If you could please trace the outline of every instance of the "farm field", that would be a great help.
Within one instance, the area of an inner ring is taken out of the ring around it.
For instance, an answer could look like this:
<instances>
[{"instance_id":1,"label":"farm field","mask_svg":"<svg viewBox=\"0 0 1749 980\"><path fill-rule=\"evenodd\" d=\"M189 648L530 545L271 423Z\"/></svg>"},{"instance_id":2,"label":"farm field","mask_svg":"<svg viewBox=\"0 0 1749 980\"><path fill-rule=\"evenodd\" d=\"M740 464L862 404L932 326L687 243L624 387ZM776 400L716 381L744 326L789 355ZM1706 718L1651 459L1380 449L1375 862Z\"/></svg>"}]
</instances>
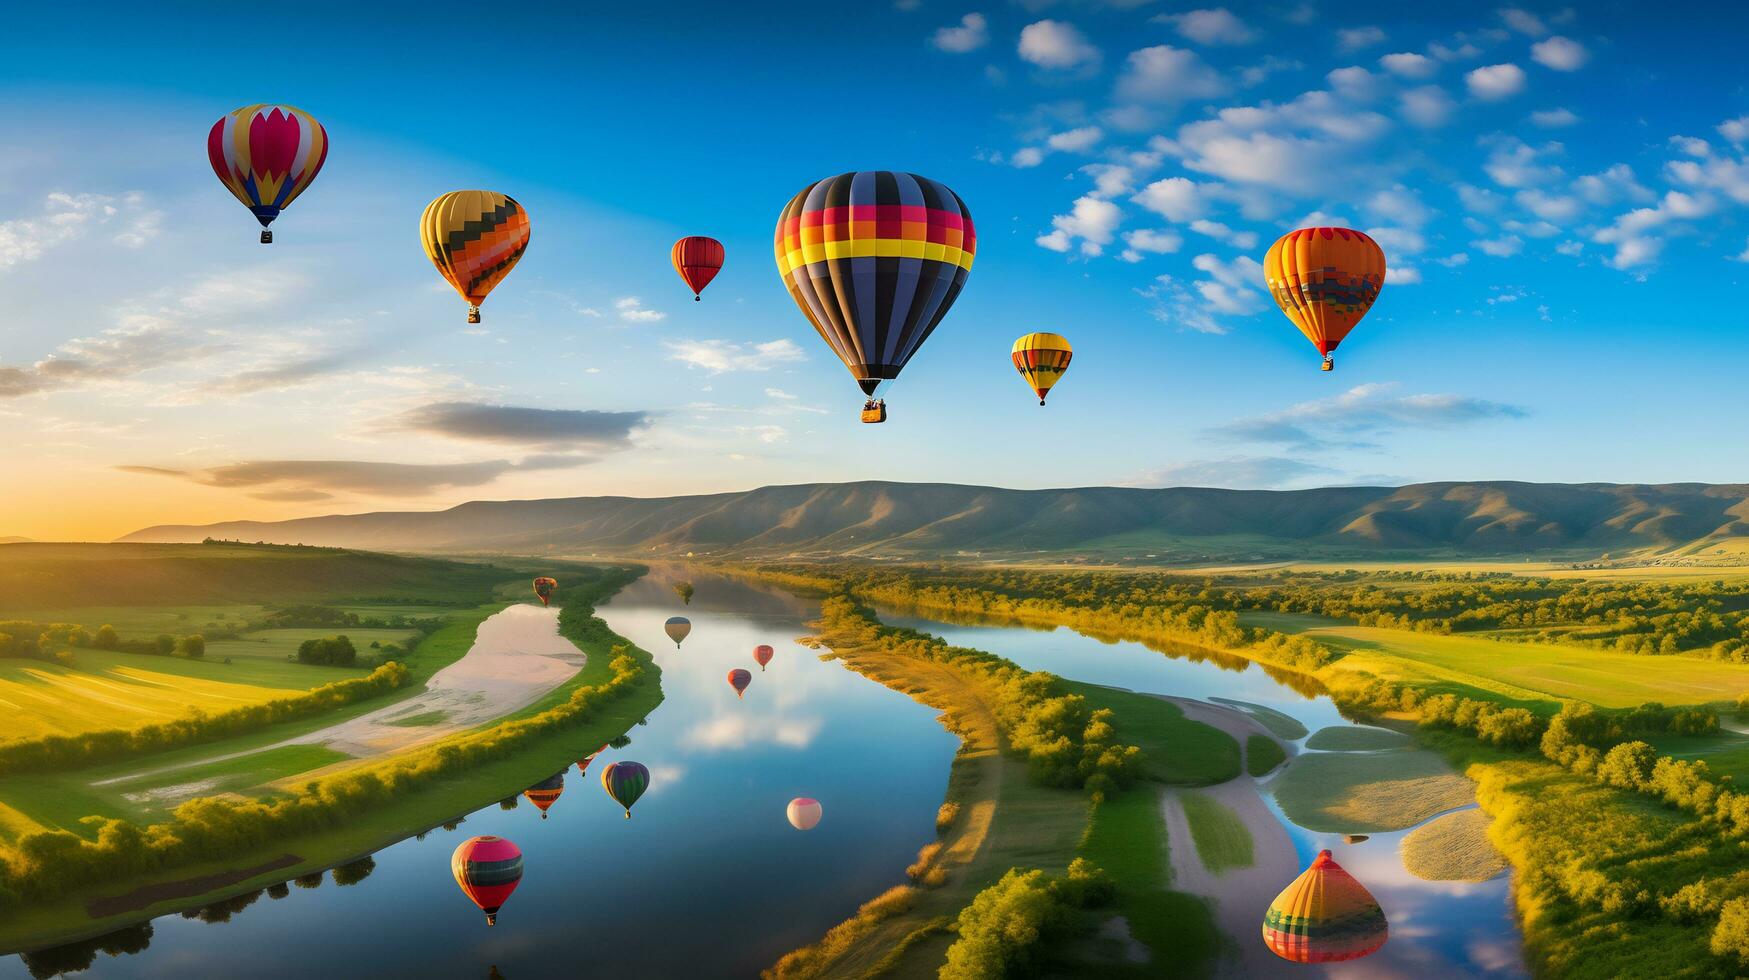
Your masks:
<instances>
[{"instance_id":1,"label":"farm field","mask_svg":"<svg viewBox=\"0 0 1749 980\"><path fill-rule=\"evenodd\" d=\"M372 656L371 643L392 644L404 647L419 636L417 632L408 630L336 627L319 629L268 629L248 632L235 639L208 641L206 659L238 659L282 661L295 657L301 642L342 634L352 641L362 660ZM311 665L298 665L307 669Z\"/></svg>"},{"instance_id":2,"label":"farm field","mask_svg":"<svg viewBox=\"0 0 1749 980\"><path fill-rule=\"evenodd\" d=\"M169 721L195 709L214 712L267 701L334 681L363 676L359 670L312 666L265 659L250 659L234 664L79 648L76 670L37 660L0 660L0 708L10 717L0 741L131 727Z\"/></svg>"}]
</instances>

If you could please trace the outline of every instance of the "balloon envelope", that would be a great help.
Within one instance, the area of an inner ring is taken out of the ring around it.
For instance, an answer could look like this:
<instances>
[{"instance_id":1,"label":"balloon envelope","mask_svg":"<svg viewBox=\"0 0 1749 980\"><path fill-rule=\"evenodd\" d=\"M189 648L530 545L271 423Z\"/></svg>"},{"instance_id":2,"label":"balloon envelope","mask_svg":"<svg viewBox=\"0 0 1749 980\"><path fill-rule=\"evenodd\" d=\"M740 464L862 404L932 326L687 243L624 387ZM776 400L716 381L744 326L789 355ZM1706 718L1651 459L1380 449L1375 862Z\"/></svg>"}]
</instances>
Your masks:
<instances>
[{"instance_id":1,"label":"balloon envelope","mask_svg":"<svg viewBox=\"0 0 1749 980\"><path fill-rule=\"evenodd\" d=\"M609 748L609 745L605 744L599 748L579 760L576 764L580 775L586 774L588 767L599 754Z\"/></svg>"},{"instance_id":2,"label":"balloon envelope","mask_svg":"<svg viewBox=\"0 0 1749 980\"><path fill-rule=\"evenodd\" d=\"M1380 949L1389 936L1385 915L1372 895L1333 860L1330 850L1323 850L1313 863L1278 895L1267 911L1262 926L1263 939L1270 949L1283 959L1303 963L1335 962L1362 958Z\"/></svg>"},{"instance_id":3,"label":"balloon envelope","mask_svg":"<svg viewBox=\"0 0 1749 980\"><path fill-rule=\"evenodd\" d=\"M545 607L549 604L550 598L558 583L552 577L540 577L533 580L534 591Z\"/></svg>"},{"instance_id":4,"label":"balloon envelope","mask_svg":"<svg viewBox=\"0 0 1749 980\"><path fill-rule=\"evenodd\" d=\"M683 640L688 636L691 630L691 622L685 617L676 616L668 619L664 625L665 632L675 643L678 649Z\"/></svg>"},{"instance_id":5,"label":"balloon envelope","mask_svg":"<svg viewBox=\"0 0 1749 980\"><path fill-rule=\"evenodd\" d=\"M607 794L624 808L628 820L631 815L631 807L649 787L650 775L648 769L640 763L629 761L620 761L607 766L602 772L602 783Z\"/></svg>"},{"instance_id":6,"label":"balloon envelope","mask_svg":"<svg viewBox=\"0 0 1749 980\"><path fill-rule=\"evenodd\" d=\"M452 873L465 895L485 912L488 925L494 925L497 913L517 887L523 874L523 858L520 849L511 841L494 836L476 836L462 843L452 854Z\"/></svg>"},{"instance_id":7,"label":"balloon envelope","mask_svg":"<svg viewBox=\"0 0 1749 980\"><path fill-rule=\"evenodd\" d=\"M774 654L774 648L769 645L760 645L755 647L753 654L754 658L763 671L773 658Z\"/></svg>"},{"instance_id":8,"label":"balloon envelope","mask_svg":"<svg viewBox=\"0 0 1749 980\"><path fill-rule=\"evenodd\" d=\"M788 820L796 829L804 831L811 830L819 823L822 816L822 806L817 800L810 798L796 798L789 802L787 809Z\"/></svg>"},{"instance_id":9,"label":"balloon envelope","mask_svg":"<svg viewBox=\"0 0 1749 980\"><path fill-rule=\"evenodd\" d=\"M1265 255L1264 268L1267 289L1282 311L1329 361L1329 356L1375 303L1386 278L1385 254L1375 241L1362 232L1340 227L1314 227L1295 230L1277 240Z\"/></svg>"},{"instance_id":10,"label":"balloon envelope","mask_svg":"<svg viewBox=\"0 0 1749 980\"><path fill-rule=\"evenodd\" d=\"M470 305L470 321L477 321L477 308L523 256L531 236L528 215L514 199L493 191L471 190L444 193L429 204L421 218L421 239L427 255L440 273Z\"/></svg>"},{"instance_id":11,"label":"balloon envelope","mask_svg":"<svg viewBox=\"0 0 1749 980\"><path fill-rule=\"evenodd\" d=\"M752 679L750 672L742 668L736 668L728 672L727 678L728 682L736 691L738 697L743 696Z\"/></svg>"},{"instance_id":12,"label":"balloon envelope","mask_svg":"<svg viewBox=\"0 0 1749 980\"><path fill-rule=\"evenodd\" d=\"M541 811L542 819L546 819L548 809L559 799L563 792L563 770L525 790L523 795Z\"/></svg>"},{"instance_id":13,"label":"balloon envelope","mask_svg":"<svg viewBox=\"0 0 1749 980\"><path fill-rule=\"evenodd\" d=\"M249 208L264 229L311 184L324 164L329 144L325 129L308 113L287 105L257 104L238 108L218 120L208 133L209 161L216 175L242 204Z\"/></svg>"},{"instance_id":14,"label":"balloon envelope","mask_svg":"<svg viewBox=\"0 0 1749 980\"><path fill-rule=\"evenodd\" d=\"M786 204L776 225L774 248L779 275L799 309L870 396L881 381L895 378L952 307L967 280L976 250L976 237L968 207L944 184L914 174L880 171L844 173L807 185Z\"/></svg>"},{"instance_id":15,"label":"balloon envelope","mask_svg":"<svg viewBox=\"0 0 1749 980\"><path fill-rule=\"evenodd\" d=\"M1028 385L1038 395L1042 407L1049 391L1065 373L1072 357L1072 349L1067 339L1058 334L1045 332L1035 332L1021 337L1014 342L1011 351L1012 363Z\"/></svg>"},{"instance_id":16,"label":"balloon envelope","mask_svg":"<svg viewBox=\"0 0 1749 980\"><path fill-rule=\"evenodd\" d=\"M695 301L706 286L712 281L724 264L725 252L721 243L712 238L700 236L688 236L675 242L671 250L671 261L676 271L695 294Z\"/></svg>"}]
</instances>

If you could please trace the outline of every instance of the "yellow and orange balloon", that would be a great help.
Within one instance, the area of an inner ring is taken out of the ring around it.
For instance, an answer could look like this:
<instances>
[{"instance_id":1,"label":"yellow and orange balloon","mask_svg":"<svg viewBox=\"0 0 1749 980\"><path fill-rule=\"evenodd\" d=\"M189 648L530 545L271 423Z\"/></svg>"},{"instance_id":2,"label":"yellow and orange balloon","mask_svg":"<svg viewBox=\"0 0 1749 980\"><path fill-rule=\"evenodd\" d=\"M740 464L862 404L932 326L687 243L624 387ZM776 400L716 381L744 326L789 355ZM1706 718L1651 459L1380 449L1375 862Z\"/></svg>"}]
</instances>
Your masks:
<instances>
[{"instance_id":1,"label":"yellow and orange balloon","mask_svg":"<svg viewBox=\"0 0 1749 980\"><path fill-rule=\"evenodd\" d=\"M1309 227L1295 230L1277 240L1266 253L1264 268L1267 288L1277 305L1323 355L1322 371L1333 370L1333 351L1374 305L1385 281L1386 263L1383 251L1371 237L1359 231L1337 227Z\"/></svg>"},{"instance_id":2,"label":"yellow and orange balloon","mask_svg":"<svg viewBox=\"0 0 1749 980\"><path fill-rule=\"evenodd\" d=\"M1059 334L1046 332L1034 332L1021 337L1014 342L1011 351L1012 363L1028 385L1038 395L1040 407L1044 405L1047 394L1066 372L1072 357L1072 349L1068 340Z\"/></svg>"},{"instance_id":3,"label":"yellow and orange balloon","mask_svg":"<svg viewBox=\"0 0 1749 980\"><path fill-rule=\"evenodd\" d=\"M421 237L426 253L441 274L469 304L468 323L480 323L479 306L523 256L531 236L527 213L514 199L498 192L465 189L441 195L427 206L421 220Z\"/></svg>"}]
</instances>

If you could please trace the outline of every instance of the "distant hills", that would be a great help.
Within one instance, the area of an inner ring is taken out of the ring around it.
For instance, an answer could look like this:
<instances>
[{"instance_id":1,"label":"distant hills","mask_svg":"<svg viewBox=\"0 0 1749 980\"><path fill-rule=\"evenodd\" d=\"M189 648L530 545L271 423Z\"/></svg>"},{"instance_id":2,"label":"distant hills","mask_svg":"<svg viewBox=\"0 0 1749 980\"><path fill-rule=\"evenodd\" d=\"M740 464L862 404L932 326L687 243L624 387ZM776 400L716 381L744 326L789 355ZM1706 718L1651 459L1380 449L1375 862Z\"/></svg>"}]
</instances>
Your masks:
<instances>
[{"instance_id":1,"label":"distant hills","mask_svg":"<svg viewBox=\"0 0 1749 980\"><path fill-rule=\"evenodd\" d=\"M660 498L596 497L466 503L443 511L366 513L283 521L149 527L120 539L132 542L188 542L209 538L421 552L628 556L951 558L1087 558L1169 562L1184 561L1517 556L1594 557L1608 553L1725 554L1749 553L1749 485L1669 484L1549 484L1486 482L1260 491L1196 488L1015 490L961 485L863 482L766 487L742 492Z\"/></svg>"}]
</instances>

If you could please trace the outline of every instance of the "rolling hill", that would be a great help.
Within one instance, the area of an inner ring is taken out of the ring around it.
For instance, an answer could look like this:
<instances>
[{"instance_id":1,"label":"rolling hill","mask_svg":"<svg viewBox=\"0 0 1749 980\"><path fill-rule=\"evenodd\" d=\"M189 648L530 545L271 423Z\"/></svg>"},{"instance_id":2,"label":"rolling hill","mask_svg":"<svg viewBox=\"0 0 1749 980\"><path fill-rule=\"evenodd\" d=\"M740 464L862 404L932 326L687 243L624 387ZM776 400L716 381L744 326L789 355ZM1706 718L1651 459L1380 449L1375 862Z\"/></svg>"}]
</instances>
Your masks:
<instances>
[{"instance_id":1,"label":"rolling hill","mask_svg":"<svg viewBox=\"0 0 1749 980\"><path fill-rule=\"evenodd\" d=\"M1169 560L1524 555L1589 557L1611 552L1682 552L1749 541L1749 485L1453 483L1276 491L1102 488L1019 490L946 484L863 482L766 487L742 492L660 498L594 497L467 503L446 510L326 516L279 522L245 522L144 528L121 539L130 542L187 542L211 538L403 551L669 557L692 554L742 558L858 555L873 558L1075 556Z\"/></svg>"}]
</instances>

